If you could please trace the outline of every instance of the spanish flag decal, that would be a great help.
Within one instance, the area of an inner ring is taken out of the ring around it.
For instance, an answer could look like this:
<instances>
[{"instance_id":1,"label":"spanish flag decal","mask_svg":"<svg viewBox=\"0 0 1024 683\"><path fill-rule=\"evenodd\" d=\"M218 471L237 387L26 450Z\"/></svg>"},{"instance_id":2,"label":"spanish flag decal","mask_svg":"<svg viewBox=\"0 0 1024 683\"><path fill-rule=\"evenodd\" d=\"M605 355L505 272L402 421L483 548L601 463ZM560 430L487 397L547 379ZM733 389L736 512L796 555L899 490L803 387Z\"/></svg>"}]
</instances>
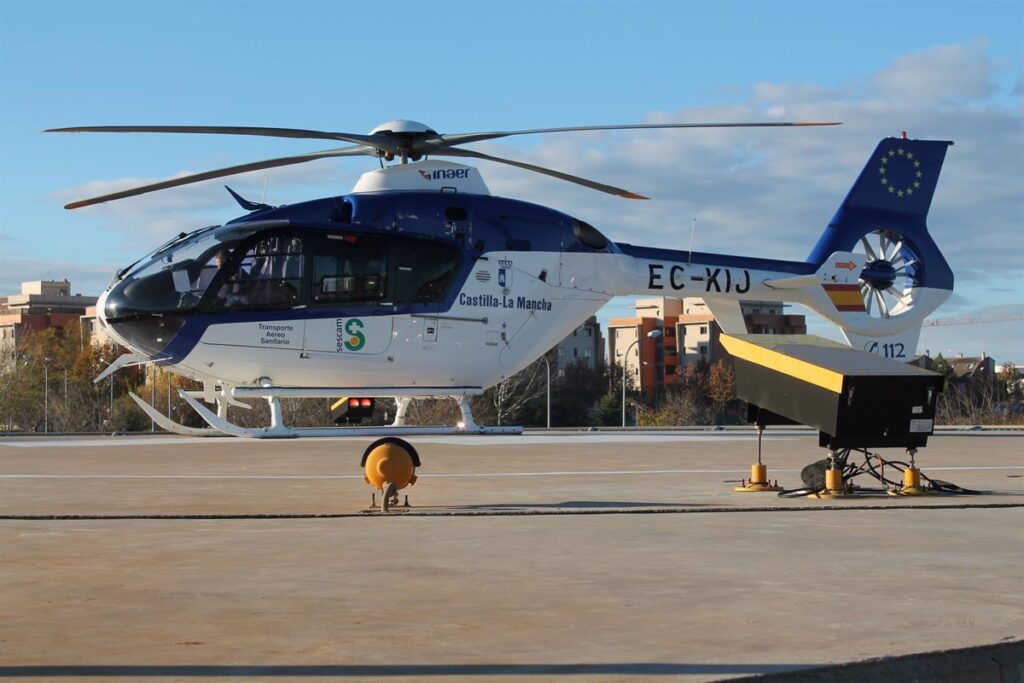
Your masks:
<instances>
[{"instance_id":1,"label":"spanish flag decal","mask_svg":"<svg viewBox=\"0 0 1024 683\"><path fill-rule=\"evenodd\" d=\"M838 311L845 312L865 312L865 307L863 297L858 284L824 284L823 287Z\"/></svg>"}]
</instances>

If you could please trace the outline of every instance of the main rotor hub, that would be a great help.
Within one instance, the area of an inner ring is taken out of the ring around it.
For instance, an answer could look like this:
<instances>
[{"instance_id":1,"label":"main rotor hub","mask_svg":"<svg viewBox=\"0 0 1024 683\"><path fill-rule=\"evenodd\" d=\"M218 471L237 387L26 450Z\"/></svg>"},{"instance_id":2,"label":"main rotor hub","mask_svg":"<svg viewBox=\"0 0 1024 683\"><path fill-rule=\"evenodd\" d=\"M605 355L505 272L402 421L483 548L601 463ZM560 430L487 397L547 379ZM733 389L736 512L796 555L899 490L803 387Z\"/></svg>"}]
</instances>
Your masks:
<instances>
[{"instance_id":1,"label":"main rotor hub","mask_svg":"<svg viewBox=\"0 0 1024 683\"><path fill-rule=\"evenodd\" d=\"M402 119L398 119L385 122L380 124L370 131L371 136L379 133L402 134L425 134L436 135L437 133L427 125L417 121Z\"/></svg>"},{"instance_id":2,"label":"main rotor hub","mask_svg":"<svg viewBox=\"0 0 1024 683\"><path fill-rule=\"evenodd\" d=\"M436 132L421 122L402 119L383 122L373 129L369 134L390 136L394 142L397 142L397 147L392 145L377 149L378 156L390 161L399 156L403 164L409 161L417 161L421 158L423 153L422 149L417 149L417 142L427 137L436 136Z\"/></svg>"}]
</instances>

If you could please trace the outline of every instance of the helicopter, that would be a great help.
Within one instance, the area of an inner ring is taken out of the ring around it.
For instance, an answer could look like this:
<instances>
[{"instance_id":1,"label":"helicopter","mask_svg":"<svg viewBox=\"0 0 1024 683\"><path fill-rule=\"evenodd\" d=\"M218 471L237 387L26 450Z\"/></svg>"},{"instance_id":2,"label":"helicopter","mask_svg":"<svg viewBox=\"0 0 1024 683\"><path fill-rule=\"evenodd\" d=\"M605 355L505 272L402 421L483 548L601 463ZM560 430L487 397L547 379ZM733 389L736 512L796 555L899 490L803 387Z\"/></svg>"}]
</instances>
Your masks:
<instances>
[{"instance_id":1,"label":"helicopter","mask_svg":"<svg viewBox=\"0 0 1024 683\"><path fill-rule=\"evenodd\" d=\"M178 235L134 263L119 270L96 304L98 321L112 338L127 349L96 381L125 366L155 364L202 383L204 389L180 394L210 427L200 429L173 422L133 393L133 400L165 430L190 435L218 433L259 438L338 435L516 432L521 428L482 426L474 422L468 398L526 368L616 295L702 296L725 333L746 333L739 301L746 299L804 304L835 324L853 347L898 360L910 360L924 319L953 293L953 273L927 230L926 218L950 141L882 138L805 261L790 261L659 248L612 242L593 224L548 207L491 194L478 168L436 157L500 162L627 199L647 199L631 191L550 169L462 148L465 144L513 136L605 130L824 126L837 122L681 123L598 126L442 134L420 122L394 119L364 134L285 128L217 126L94 126L51 129L46 132L222 134L334 140L350 146L233 166L159 182L67 204L72 209L221 177L326 158L376 156L381 167L363 174L350 193L278 207L250 201L227 189L247 214L223 224ZM280 398L393 397L398 408L391 426L296 429L283 424ZM405 425L410 400L446 396L457 401L463 420L455 426L428 427ZM228 421L228 406L250 407L246 399L264 399L270 404L270 426L246 429Z\"/></svg>"}]
</instances>

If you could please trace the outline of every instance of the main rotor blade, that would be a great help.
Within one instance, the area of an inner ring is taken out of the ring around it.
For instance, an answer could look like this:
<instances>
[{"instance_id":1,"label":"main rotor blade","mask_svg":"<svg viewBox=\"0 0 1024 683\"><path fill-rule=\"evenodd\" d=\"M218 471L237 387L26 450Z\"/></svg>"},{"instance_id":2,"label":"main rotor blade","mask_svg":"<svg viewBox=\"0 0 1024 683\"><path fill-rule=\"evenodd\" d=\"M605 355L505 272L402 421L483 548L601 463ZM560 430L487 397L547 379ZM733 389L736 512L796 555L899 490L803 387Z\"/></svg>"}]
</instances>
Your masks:
<instances>
[{"instance_id":1,"label":"main rotor blade","mask_svg":"<svg viewBox=\"0 0 1024 683\"><path fill-rule=\"evenodd\" d=\"M502 163L561 179L576 184L610 194L629 199L649 199L649 198L624 189L604 184L543 167L493 156L470 150L452 148L436 152L435 155L440 156L468 157Z\"/></svg>"},{"instance_id":2,"label":"main rotor blade","mask_svg":"<svg viewBox=\"0 0 1024 683\"><path fill-rule=\"evenodd\" d=\"M380 146L388 142L380 136L288 128L228 126L85 126L81 127L70 127L44 130L44 132L116 132L216 134L246 135L291 138L322 139L343 141L361 145Z\"/></svg>"},{"instance_id":3,"label":"main rotor blade","mask_svg":"<svg viewBox=\"0 0 1024 683\"><path fill-rule=\"evenodd\" d=\"M707 128L787 127L822 126L841 125L841 122L739 122L735 123L714 122L708 123L627 124L618 125L567 127L472 133L444 134L424 141L418 144L426 154L431 149L436 149L446 146L464 144L511 136L553 133L610 130L663 129Z\"/></svg>"},{"instance_id":4,"label":"main rotor blade","mask_svg":"<svg viewBox=\"0 0 1024 683\"><path fill-rule=\"evenodd\" d=\"M260 161L213 170L178 178L174 178L143 186L71 203L65 206L66 209L74 209L147 193L159 190L252 171L302 163L324 158L365 155L376 156L374 147L356 146Z\"/></svg>"}]
</instances>

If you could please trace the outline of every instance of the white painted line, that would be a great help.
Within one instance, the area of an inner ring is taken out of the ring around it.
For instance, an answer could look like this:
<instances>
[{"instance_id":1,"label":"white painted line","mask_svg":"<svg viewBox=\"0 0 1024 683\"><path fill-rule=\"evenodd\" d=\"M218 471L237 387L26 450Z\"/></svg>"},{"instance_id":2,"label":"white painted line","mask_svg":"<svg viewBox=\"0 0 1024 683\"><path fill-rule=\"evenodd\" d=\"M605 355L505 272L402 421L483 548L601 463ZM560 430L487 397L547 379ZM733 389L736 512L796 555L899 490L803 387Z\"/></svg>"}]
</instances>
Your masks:
<instances>
[{"instance_id":1,"label":"white painted line","mask_svg":"<svg viewBox=\"0 0 1024 683\"><path fill-rule=\"evenodd\" d=\"M531 433L519 435L412 435L405 438L415 443L425 443L467 446L540 445L551 444L568 444L582 441L590 443L639 443L745 441L756 440L756 432L752 429L732 429L720 431L617 432L613 431ZM239 445L272 444L279 448L291 444L306 443L310 440L328 442L355 442L368 443L378 437L372 436L341 436L319 437L310 436L290 439L272 439L242 438L230 436L192 437L167 435L154 437L138 436L100 436L92 438L18 438L10 440L0 439L0 447L29 448L83 448L177 446L200 444L211 445ZM954 431L941 431L932 435L936 438L942 436L973 437L999 436L1020 437L1020 431ZM774 430L763 433L766 440L781 440L816 436L816 432L809 430Z\"/></svg>"},{"instance_id":2,"label":"white painted line","mask_svg":"<svg viewBox=\"0 0 1024 683\"><path fill-rule=\"evenodd\" d=\"M159 475L104 474L0 474L0 479L62 479L161 480L337 480L363 479L363 474L341 475ZM747 474L749 469L661 469L657 470L581 470L533 471L529 472L427 473L419 474L419 478L482 478L572 476L618 476L684 474ZM1007 465L1003 466L954 466L925 468L924 473L942 471L981 471L1024 470L1024 465ZM772 472L799 472L800 469L774 468Z\"/></svg>"},{"instance_id":3,"label":"white painted line","mask_svg":"<svg viewBox=\"0 0 1024 683\"><path fill-rule=\"evenodd\" d=\"M136 475L114 474L109 475L67 474L0 474L0 479L109 479L116 480L159 479L182 480L284 480L363 479L363 474L343 475ZM508 477L573 476L643 475L684 474L738 474L748 471L739 469L708 470L704 469L674 469L670 470L625 470L603 471L547 471L525 472L461 473L418 474L418 478L475 478ZM772 470L776 471L799 471L797 470Z\"/></svg>"},{"instance_id":4,"label":"white painted line","mask_svg":"<svg viewBox=\"0 0 1024 683\"><path fill-rule=\"evenodd\" d=\"M584 441L588 443L637 443L747 441L756 440L756 432L731 432L698 433L640 433L588 432L548 434L492 435L410 436L405 438L414 444L424 443L466 446L483 446L569 444ZM234 437L184 437L171 436L149 438L127 437L110 437L83 439L30 439L0 442L0 447L31 448L85 448L175 446L202 444L210 446L272 444L279 448L290 444L307 443L311 440L318 442L355 441L369 444L375 437L366 436L322 437L308 437L297 439L245 439ZM777 432L765 435L766 440L812 435L807 432Z\"/></svg>"},{"instance_id":5,"label":"white painted line","mask_svg":"<svg viewBox=\"0 0 1024 683\"><path fill-rule=\"evenodd\" d=\"M0 479L66 479L70 480L81 479L141 480L153 479L158 480L309 480L332 479L363 479L363 475L219 475L136 475L70 474L66 475L58 474L0 474Z\"/></svg>"},{"instance_id":6,"label":"white painted line","mask_svg":"<svg viewBox=\"0 0 1024 683\"><path fill-rule=\"evenodd\" d=\"M428 443L465 446L524 445L569 445L582 442L598 444L633 443L756 441L756 433L661 433L657 434L601 433L594 433L506 436L499 435L489 436L466 435L462 436L427 436L414 439L412 443ZM773 435L765 440L779 440L779 437Z\"/></svg>"},{"instance_id":7,"label":"white painted line","mask_svg":"<svg viewBox=\"0 0 1024 683\"><path fill-rule=\"evenodd\" d=\"M83 439L30 439L14 441L0 441L0 446L23 448L48 448L71 447L77 448L121 446L129 446L143 448L151 446L168 445L212 444L217 442L232 443L252 443L260 440L241 440L231 437L222 438L218 437L209 438L201 437L175 437L140 438L122 437L107 437Z\"/></svg>"}]
</instances>

